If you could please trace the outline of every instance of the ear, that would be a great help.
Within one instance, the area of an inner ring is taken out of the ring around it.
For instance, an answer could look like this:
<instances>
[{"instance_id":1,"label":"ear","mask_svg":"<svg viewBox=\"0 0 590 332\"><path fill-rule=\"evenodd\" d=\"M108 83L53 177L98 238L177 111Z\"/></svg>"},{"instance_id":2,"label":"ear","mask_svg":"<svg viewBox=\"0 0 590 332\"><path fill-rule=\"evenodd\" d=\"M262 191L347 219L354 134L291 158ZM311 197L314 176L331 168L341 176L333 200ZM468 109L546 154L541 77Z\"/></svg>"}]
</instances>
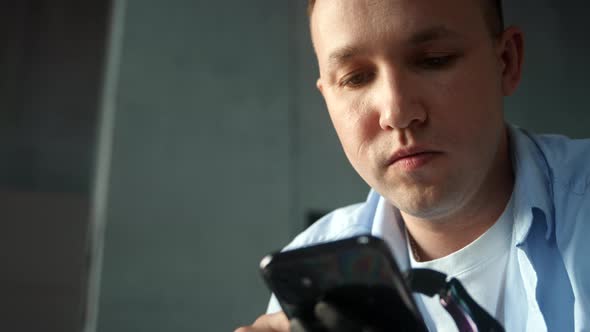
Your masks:
<instances>
[{"instance_id":1,"label":"ear","mask_svg":"<svg viewBox=\"0 0 590 332\"><path fill-rule=\"evenodd\" d=\"M317 79L316 84L317 89L321 92L323 96L323 84L321 78L321 77Z\"/></svg>"},{"instance_id":2,"label":"ear","mask_svg":"<svg viewBox=\"0 0 590 332\"><path fill-rule=\"evenodd\" d=\"M522 31L518 27L511 26L503 32L498 45L498 54L501 64L502 74L502 87L504 95L507 96L511 95L516 89L521 79L524 53L524 36Z\"/></svg>"}]
</instances>

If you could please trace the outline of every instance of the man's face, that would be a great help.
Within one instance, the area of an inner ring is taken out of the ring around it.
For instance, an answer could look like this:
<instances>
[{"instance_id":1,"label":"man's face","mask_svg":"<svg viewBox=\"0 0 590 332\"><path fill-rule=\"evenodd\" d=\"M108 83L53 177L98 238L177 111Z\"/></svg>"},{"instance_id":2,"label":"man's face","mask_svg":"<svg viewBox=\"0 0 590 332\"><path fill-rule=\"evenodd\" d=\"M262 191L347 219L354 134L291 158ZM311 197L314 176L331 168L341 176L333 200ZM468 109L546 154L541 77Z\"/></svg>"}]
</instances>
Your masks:
<instances>
[{"instance_id":1,"label":"man's face","mask_svg":"<svg viewBox=\"0 0 590 332\"><path fill-rule=\"evenodd\" d=\"M500 143L505 132L501 100L506 90L502 78L503 66L496 42L490 35L479 0L318 0L312 16L312 35L320 69L318 87L324 96L331 118L348 159L363 179L403 212L422 218L437 218L450 214L481 190L498 156Z\"/></svg>"}]
</instances>

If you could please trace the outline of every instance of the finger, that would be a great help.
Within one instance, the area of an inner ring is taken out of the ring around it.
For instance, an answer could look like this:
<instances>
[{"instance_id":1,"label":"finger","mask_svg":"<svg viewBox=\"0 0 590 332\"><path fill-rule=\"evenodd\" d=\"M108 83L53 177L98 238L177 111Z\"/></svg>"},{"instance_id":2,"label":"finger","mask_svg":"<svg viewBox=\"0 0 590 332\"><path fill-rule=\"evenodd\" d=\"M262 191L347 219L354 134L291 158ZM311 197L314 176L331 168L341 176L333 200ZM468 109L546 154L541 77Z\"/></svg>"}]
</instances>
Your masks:
<instances>
[{"instance_id":1,"label":"finger","mask_svg":"<svg viewBox=\"0 0 590 332\"><path fill-rule=\"evenodd\" d=\"M283 312L276 312L278 313L264 315L258 318L254 323L252 327L256 328L253 332L257 331L280 332L289 332L290 328L289 322L286 316Z\"/></svg>"},{"instance_id":2,"label":"finger","mask_svg":"<svg viewBox=\"0 0 590 332\"><path fill-rule=\"evenodd\" d=\"M360 322L348 318L340 312L333 306L328 303L324 302L319 302L314 309L315 314L317 318L329 331L348 332L359 332L364 330Z\"/></svg>"},{"instance_id":3,"label":"finger","mask_svg":"<svg viewBox=\"0 0 590 332\"><path fill-rule=\"evenodd\" d=\"M295 318L293 318L290 323L290 332L310 332L308 331L307 331L299 319Z\"/></svg>"}]
</instances>

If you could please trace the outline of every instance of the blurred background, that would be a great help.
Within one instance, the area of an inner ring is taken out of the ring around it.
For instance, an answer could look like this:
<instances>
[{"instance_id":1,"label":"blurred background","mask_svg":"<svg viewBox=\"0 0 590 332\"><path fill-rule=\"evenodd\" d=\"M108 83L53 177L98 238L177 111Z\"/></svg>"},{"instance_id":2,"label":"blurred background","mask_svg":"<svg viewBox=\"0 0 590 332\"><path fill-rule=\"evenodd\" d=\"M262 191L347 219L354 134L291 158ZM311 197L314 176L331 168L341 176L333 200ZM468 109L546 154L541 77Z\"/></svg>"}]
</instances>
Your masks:
<instances>
[{"instance_id":1,"label":"blurred background","mask_svg":"<svg viewBox=\"0 0 590 332\"><path fill-rule=\"evenodd\" d=\"M0 6L0 157L0 331L94 332L153 331L230 331L264 313L269 294L258 275L258 262L264 254L282 247L311 221L334 208L364 200L368 188L352 170L342 152L315 84L317 68L310 42L304 0L201 1L197 0L21 1ZM509 121L537 132L563 133L573 137L590 136L590 104L585 85L590 69L584 1L520 0L505 3L506 21L520 25L526 33L525 75L517 94L505 101Z\"/></svg>"}]
</instances>

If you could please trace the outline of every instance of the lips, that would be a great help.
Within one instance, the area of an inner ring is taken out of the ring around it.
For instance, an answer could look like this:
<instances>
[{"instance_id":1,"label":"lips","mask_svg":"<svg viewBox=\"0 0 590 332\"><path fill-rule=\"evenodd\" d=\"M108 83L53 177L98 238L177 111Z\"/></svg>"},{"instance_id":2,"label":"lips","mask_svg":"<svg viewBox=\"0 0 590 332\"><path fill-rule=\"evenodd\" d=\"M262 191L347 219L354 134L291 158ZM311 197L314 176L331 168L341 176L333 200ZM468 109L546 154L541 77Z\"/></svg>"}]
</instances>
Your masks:
<instances>
[{"instance_id":1,"label":"lips","mask_svg":"<svg viewBox=\"0 0 590 332\"><path fill-rule=\"evenodd\" d=\"M409 147L407 148L403 148L398 150L388 159L387 166L398 165L408 170L417 168L427 163L434 157L441 152L430 149L419 147Z\"/></svg>"}]
</instances>

